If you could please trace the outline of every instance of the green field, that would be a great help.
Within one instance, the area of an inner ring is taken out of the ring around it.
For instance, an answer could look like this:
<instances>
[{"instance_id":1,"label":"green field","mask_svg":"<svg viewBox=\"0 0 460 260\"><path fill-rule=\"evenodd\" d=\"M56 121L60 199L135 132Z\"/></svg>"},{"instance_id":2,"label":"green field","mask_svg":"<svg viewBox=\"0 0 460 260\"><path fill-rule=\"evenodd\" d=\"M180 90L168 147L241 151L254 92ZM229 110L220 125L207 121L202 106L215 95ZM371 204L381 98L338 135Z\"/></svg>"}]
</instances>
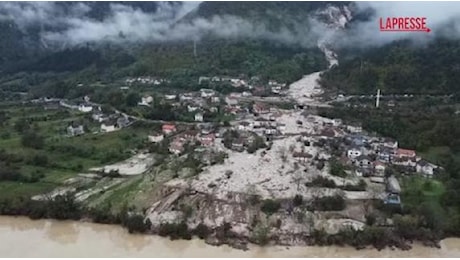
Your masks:
<instances>
[{"instance_id":1,"label":"green field","mask_svg":"<svg viewBox=\"0 0 460 260\"><path fill-rule=\"evenodd\" d=\"M0 198L8 198L33 195L39 193L49 191L58 186L65 180L92 167L104 165L125 159L131 156L131 150L145 147L149 127L133 126L110 133L96 133L99 126L90 119L89 115L67 110L45 110L42 106L32 105L19 105L9 107L2 111L4 119L0 126L0 161L2 170L0 176ZM71 121L81 122L87 130L83 136L70 137L66 136L66 128ZM32 134L39 139L40 146L32 146L29 141L24 141L26 136Z\"/></svg>"}]
</instances>

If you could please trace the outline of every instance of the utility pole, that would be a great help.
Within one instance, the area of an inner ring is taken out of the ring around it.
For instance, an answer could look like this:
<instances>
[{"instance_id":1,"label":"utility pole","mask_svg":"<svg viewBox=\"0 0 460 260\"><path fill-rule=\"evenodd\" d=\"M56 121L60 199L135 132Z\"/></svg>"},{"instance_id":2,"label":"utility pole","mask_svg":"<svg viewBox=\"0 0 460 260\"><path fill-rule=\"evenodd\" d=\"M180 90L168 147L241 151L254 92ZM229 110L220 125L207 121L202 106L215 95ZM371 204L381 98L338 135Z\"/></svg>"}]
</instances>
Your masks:
<instances>
[{"instance_id":1,"label":"utility pole","mask_svg":"<svg viewBox=\"0 0 460 260\"><path fill-rule=\"evenodd\" d=\"M379 106L380 96L380 89L377 89L376 104L376 108L380 107Z\"/></svg>"},{"instance_id":2,"label":"utility pole","mask_svg":"<svg viewBox=\"0 0 460 260\"><path fill-rule=\"evenodd\" d=\"M196 59L197 55L196 42L196 39L194 39L194 45L193 50L194 56Z\"/></svg>"}]
</instances>

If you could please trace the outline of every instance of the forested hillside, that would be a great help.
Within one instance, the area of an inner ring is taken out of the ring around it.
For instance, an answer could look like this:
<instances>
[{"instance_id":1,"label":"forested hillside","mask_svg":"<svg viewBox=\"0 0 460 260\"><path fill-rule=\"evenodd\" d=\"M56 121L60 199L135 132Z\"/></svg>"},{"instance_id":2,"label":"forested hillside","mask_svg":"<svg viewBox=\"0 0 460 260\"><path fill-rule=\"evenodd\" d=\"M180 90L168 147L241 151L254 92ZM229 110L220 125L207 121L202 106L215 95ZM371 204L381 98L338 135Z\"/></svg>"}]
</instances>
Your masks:
<instances>
[{"instance_id":1,"label":"forested hillside","mask_svg":"<svg viewBox=\"0 0 460 260\"><path fill-rule=\"evenodd\" d=\"M343 50L339 53L340 65L324 74L322 85L328 89L344 93L364 94L374 93L378 87L385 93L416 93L449 94L460 92L460 49L460 41L456 40L438 39L425 46L420 46L408 41L399 41L382 47L366 49L362 51L354 49Z\"/></svg>"}]
</instances>

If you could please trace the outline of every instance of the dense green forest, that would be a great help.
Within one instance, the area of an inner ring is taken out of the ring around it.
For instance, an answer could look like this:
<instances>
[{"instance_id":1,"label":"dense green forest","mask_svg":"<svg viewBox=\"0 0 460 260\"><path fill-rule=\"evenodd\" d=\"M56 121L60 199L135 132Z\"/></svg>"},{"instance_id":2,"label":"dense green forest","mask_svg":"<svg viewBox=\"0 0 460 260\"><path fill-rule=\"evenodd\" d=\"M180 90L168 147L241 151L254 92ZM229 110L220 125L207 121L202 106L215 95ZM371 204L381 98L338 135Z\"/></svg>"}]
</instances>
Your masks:
<instances>
[{"instance_id":1,"label":"dense green forest","mask_svg":"<svg viewBox=\"0 0 460 260\"><path fill-rule=\"evenodd\" d=\"M460 93L459 81L460 83L460 41L455 40L438 39L423 46L416 45L410 41L401 41L392 43L382 47L363 50L355 49L346 49L339 51L339 66L325 73L322 79L322 85L329 90L345 93L358 94L375 93L377 88L381 88L384 94L404 93L445 94Z\"/></svg>"}]
</instances>

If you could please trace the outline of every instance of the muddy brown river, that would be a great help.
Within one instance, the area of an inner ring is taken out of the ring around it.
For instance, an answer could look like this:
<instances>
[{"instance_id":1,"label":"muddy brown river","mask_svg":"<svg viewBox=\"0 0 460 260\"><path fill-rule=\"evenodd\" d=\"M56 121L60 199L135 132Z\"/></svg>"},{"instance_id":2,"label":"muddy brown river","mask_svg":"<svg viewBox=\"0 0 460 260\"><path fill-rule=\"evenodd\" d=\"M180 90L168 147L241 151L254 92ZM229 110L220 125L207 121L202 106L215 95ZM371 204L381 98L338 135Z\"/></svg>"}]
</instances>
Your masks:
<instances>
[{"instance_id":1,"label":"muddy brown river","mask_svg":"<svg viewBox=\"0 0 460 260\"><path fill-rule=\"evenodd\" d=\"M347 247L261 247L253 246L247 251L236 250L225 246L217 247L208 245L200 240L185 241L181 240L173 241L158 236L144 235L131 235L124 229L118 226L69 221L33 220L23 217L8 217L0 216L0 247L1 257L460 257L460 239L452 238L441 241L441 249L429 248L417 245L410 251L390 250L390 249L379 251L373 249L357 250Z\"/></svg>"}]
</instances>

